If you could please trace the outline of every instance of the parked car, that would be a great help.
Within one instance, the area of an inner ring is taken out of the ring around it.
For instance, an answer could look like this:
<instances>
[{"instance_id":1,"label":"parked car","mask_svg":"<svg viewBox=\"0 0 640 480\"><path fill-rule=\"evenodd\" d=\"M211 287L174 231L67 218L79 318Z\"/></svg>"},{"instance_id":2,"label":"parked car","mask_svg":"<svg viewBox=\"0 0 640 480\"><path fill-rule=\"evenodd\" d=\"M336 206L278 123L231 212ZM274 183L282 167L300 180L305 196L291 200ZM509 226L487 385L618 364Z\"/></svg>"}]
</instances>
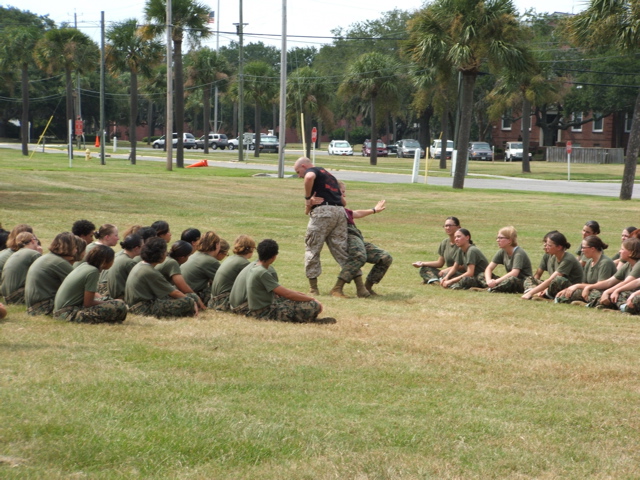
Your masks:
<instances>
[{"instance_id":1,"label":"parked car","mask_svg":"<svg viewBox=\"0 0 640 480\"><path fill-rule=\"evenodd\" d=\"M413 158L417 150L420 150L420 158L424 158L426 154L424 149L421 148L420 144L417 140L413 139L404 139L396 142L397 152L397 157L400 158L410 157Z\"/></svg>"},{"instance_id":2,"label":"parked car","mask_svg":"<svg viewBox=\"0 0 640 480\"><path fill-rule=\"evenodd\" d=\"M387 144L387 149L389 154L396 153L397 153L397 142L392 144Z\"/></svg>"},{"instance_id":3,"label":"parked car","mask_svg":"<svg viewBox=\"0 0 640 480\"><path fill-rule=\"evenodd\" d=\"M184 148L188 149L192 149L196 148L196 140L194 136L190 133L183 133L183 144ZM152 148L160 149L165 147L165 136L163 135L152 143ZM172 144L174 148L177 146L178 140L177 133L173 134Z\"/></svg>"},{"instance_id":4,"label":"parked car","mask_svg":"<svg viewBox=\"0 0 640 480\"><path fill-rule=\"evenodd\" d=\"M352 156L353 154L353 149L349 142L345 140L333 140L329 143L328 150L328 155L343 155Z\"/></svg>"},{"instance_id":5,"label":"parked car","mask_svg":"<svg viewBox=\"0 0 640 480\"><path fill-rule=\"evenodd\" d=\"M388 157L388 151L385 144L379 139L377 141L377 157ZM362 156L371 157L371 152L372 144L371 140L367 139L364 143L362 149Z\"/></svg>"},{"instance_id":6,"label":"parked car","mask_svg":"<svg viewBox=\"0 0 640 480\"><path fill-rule=\"evenodd\" d=\"M271 135L260 135L260 151L267 152L279 153L279 140L277 136Z\"/></svg>"},{"instance_id":7,"label":"parked car","mask_svg":"<svg viewBox=\"0 0 640 480\"><path fill-rule=\"evenodd\" d=\"M202 135L196 142L196 148L204 149L205 142L205 138L208 138L209 148L215 150L219 148L223 151L228 145L228 139L225 134L209 133L208 136Z\"/></svg>"},{"instance_id":8,"label":"parked car","mask_svg":"<svg viewBox=\"0 0 640 480\"><path fill-rule=\"evenodd\" d=\"M441 159L441 149L442 139L435 139L431 145L430 152L431 158L437 159ZM452 140L447 140L446 155L446 159L452 159L452 153L454 148L454 144Z\"/></svg>"},{"instance_id":9,"label":"parked car","mask_svg":"<svg viewBox=\"0 0 640 480\"><path fill-rule=\"evenodd\" d=\"M243 136L243 144L244 148L248 148L250 150L254 150L254 145L253 145L255 137L255 133L244 133ZM230 150L238 149L239 141L239 136L234 139L229 140L227 145Z\"/></svg>"},{"instance_id":10,"label":"parked car","mask_svg":"<svg viewBox=\"0 0 640 480\"><path fill-rule=\"evenodd\" d=\"M470 142L468 151L470 160L484 160L491 161L493 158L493 152L489 144L485 142Z\"/></svg>"},{"instance_id":11,"label":"parked car","mask_svg":"<svg viewBox=\"0 0 640 480\"><path fill-rule=\"evenodd\" d=\"M522 160L523 158L523 142L507 142L504 154L505 156L505 161ZM531 151L528 154L530 161L532 157Z\"/></svg>"}]
</instances>

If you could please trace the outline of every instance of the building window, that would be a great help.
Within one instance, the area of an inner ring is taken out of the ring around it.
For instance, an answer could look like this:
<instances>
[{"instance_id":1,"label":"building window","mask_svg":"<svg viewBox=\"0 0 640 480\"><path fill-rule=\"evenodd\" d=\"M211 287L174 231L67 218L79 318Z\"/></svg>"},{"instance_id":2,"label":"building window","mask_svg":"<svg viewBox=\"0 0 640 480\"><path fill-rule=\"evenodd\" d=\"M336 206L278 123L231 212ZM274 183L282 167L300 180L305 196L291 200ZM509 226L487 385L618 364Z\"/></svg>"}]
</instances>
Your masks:
<instances>
[{"instance_id":1,"label":"building window","mask_svg":"<svg viewBox=\"0 0 640 480\"><path fill-rule=\"evenodd\" d=\"M631 113L626 113L625 116L625 125L624 129L625 133L629 133L631 130L632 122L633 118L633 114Z\"/></svg>"},{"instance_id":2,"label":"building window","mask_svg":"<svg viewBox=\"0 0 640 480\"><path fill-rule=\"evenodd\" d=\"M507 111L504 116L503 114L501 129L504 130L511 130L512 128L512 124L511 111Z\"/></svg>"},{"instance_id":3,"label":"building window","mask_svg":"<svg viewBox=\"0 0 640 480\"><path fill-rule=\"evenodd\" d=\"M571 117L571 121L574 122L580 122L583 120L583 116L582 112L574 112ZM575 132L581 132L582 130L582 125L575 125L577 126L572 126L571 130Z\"/></svg>"},{"instance_id":4,"label":"building window","mask_svg":"<svg viewBox=\"0 0 640 480\"><path fill-rule=\"evenodd\" d=\"M593 115L594 118L592 127L592 131L595 132L603 132L603 128L604 118L600 116L603 115L599 112L594 112Z\"/></svg>"}]
</instances>

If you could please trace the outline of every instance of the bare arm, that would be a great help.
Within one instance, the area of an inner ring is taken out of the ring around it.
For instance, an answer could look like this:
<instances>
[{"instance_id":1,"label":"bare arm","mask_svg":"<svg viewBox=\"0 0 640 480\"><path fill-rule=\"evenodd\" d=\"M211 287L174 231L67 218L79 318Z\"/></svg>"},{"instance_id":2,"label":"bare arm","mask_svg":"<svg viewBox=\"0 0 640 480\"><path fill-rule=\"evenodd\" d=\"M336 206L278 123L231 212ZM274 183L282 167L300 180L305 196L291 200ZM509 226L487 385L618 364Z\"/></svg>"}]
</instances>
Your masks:
<instances>
[{"instance_id":1,"label":"bare arm","mask_svg":"<svg viewBox=\"0 0 640 480\"><path fill-rule=\"evenodd\" d=\"M380 200L377 204L373 209L357 210L353 211L353 215L354 219L357 219L384 211L386 208L386 200Z\"/></svg>"},{"instance_id":2,"label":"bare arm","mask_svg":"<svg viewBox=\"0 0 640 480\"><path fill-rule=\"evenodd\" d=\"M184 294L189 293L194 293L190 286L186 282L181 274L176 274L171 277L172 280L177 289ZM206 307L198 296L198 307L203 310L207 308Z\"/></svg>"},{"instance_id":3,"label":"bare arm","mask_svg":"<svg viewBox=\"0 0 640 480\"><path fill-rule=\"evenodd\" d=\"M434 261L423 262L421 261L414 262L412 265L417 268L424 267L440 268L445 265L445 260L443 256L440 256L438 260Z\"/></svg>"},{"instance_id":4,"label":"bare arm","mask_svg":"<svg viewBox=\"0 0 640 480\"><path fill-rule=\"evenodd\" d=\"M288 289L280 285L272 291L277 295L286 298L290 300L299 302L312 301L316 299L300 292Z\"/></svg>"}]
</instances>

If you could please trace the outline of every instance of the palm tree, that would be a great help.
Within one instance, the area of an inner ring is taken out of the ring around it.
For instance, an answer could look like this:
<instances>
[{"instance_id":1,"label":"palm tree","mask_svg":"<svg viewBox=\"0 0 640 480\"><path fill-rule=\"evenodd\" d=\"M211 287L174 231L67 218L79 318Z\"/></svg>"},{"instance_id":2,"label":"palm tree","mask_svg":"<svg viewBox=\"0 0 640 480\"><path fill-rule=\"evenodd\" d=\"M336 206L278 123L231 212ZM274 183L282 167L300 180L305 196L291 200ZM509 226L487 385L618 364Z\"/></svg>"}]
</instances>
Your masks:
<instances>
[{"instance_id":1,"label":"palm tree","mask_svg":"<svg viewBox=\"0 0 640 480\"><path fill-rule=\"evenodd\" d=\"M176 166L184 169L184 153L183 144L184 122L184 86L182 56L182 45L185 34L191 45L195 47L199 45L201 40L210 37L212 33L207 26L209 7L194 0L172 0L172 32L175 94L175 121L178 140L176 159ZM147 0L144 10L146 19L149 23L142 28L145 37L150 38L162 35L165 31L166 19L166 0ZM171 138L172 132L167 132L167 138Z\"/></svg>"},{"instance_id":2,"label":"palm tree","mask_svg":"<svg viewBox=\"0 0 640 480\"><path fill-rule=\"evenodd\" d=\"M528 65L528 54L521 42L521 29L517 21L515 8L511 0L437 0L420 11L409 23L409 35L407 49L413 62L428 68L440 68L446 63L458 71L462 78L461 112L457 146L459 154L454 175L453 188L463 188L467 162L467 147L469 140L472 117L473 91L477 77L485 60L493 68L505 67L518 70L526 70Z\"/></svg>"},{"instance_id":3,"label":"palm tree","mask_svg":"<svg viewBox=\"0 0 640 480\"><path fill-rule=\"evenodd\" d=\"M375 52L369 52L358 57L348 68L344 79L339 88L339 93L343 96L358 96L363 102L367 102L369 106L369 115L371 123L371 146L370 165L377 165L377 133L376 104L378 99L387 97L397 91L396 75L397 63L391 56Z\"/></svg>"},{"instance_id":4,"label":"palm tree","mask_svg":"<svg viewBox=\"0 0 640 480\"><path fill-rule=\"evenodd\" d=\"M333 121L333 117L331 112L328 107L331 97L328 84L324 77L316 70L308 66L304 66L294 71L288 76L287 89L287 103L290 107L290 124L298 122L300 112L304 113L304 130L306 137L306 156L309 157L311 149L311 133L312 117L314 116L320 119L325 125L332 125Z\"/></svg>"},{"instance_id":5,"label":"palm tree","mask_svg":"<svg viewBox=\"0 0 640 480\"><path fill-rule=\"evenodd\" d=\"M74 70L80 73L92 71L99 65L99 49L92 39L75 28L61 28L47 31L44 36L36 43L34 51L34 57L37 65L47 73L51 75L63 71L65 75L66 95L66 117L67 123L73 119L73 88L71 76Z\"/></svg>"},{"instance_id":6,"label":"palm tree","mask_svg":"<svg viewBox=\"0 0 640 480\"><path fill-rule=\"evenodd\" d=\"M244 68L244 97L255 105L255 143L254 156L259 157L260 147L261 115L263 107L271 103L278 93L279 89L279 81L274 70L265 62L259 61L255 61L247 64Z\"/></svg>"},{"instance_id":7,"label":"palm tree","mask_svg":"<svg viewBox=\"0 0 640 480\"><path fill-rule=\"evenodd\" d=\"M186 85L191 87L196 86L202 89L203 119L204 130L205 136L211 128L210 124L211 112L211 87L217 82L221 82L228 79L230 72L230 67L226 58L210 48L203 48L189 53L187 57L187 80ZM204 153L208 153L209 149L209 141L204 141ZM217 132L217 125L213 127L213 131Z\"/></svg>"},{"instance_id":8,"label":"palm tree","mask_svg":"<svg viewBox=\"0 0 640 480\"><path fill-rule=\"evenodd\" d=\"M573 39L579 44L590 50L594 50L608 46L612 46L622 52L636 53L640 45L640 13L637 2L629 0L591 0L587 9L572 19L570 29ZM620 194L620 200L628 200L632 198L638 155L640 151L640 92L639 90L635 103L631 128L629 135L625 164Z\"/></svg>"},{"instance_id":9,"label":"palm tree","mask_svg":"<svg viewBox=\"0 0 640 480\"><path fill-rule=\"evenodd\" d=\"M129 134L131 146L131 154L130 158L131 164L136 164L138 104L138 74L151 75L152 68L162 60L162 45L155 41L144 39L139 32L136 19L130 19L116 24L107 31L106 36L110 43L106 49L106 60L112 74L116 75L128 72L130 76L130 101Z\"/></svg>"},{"instance_id":10,"label":"palm tree","mask_svg":"<svg viewBox=\"0 0 640 480\"><path fill-rule=\"evenodd\" d=\"M42 28L34 25L18 26L11 25L5 28L0 39L0 68L5 67L9 69L14 65L19 66L21 73L22 99L21 131L22 153L25 156L29 156L28 147L29 101L29 77L28 72L30 64L33 62L33 57L24 53L34 51L36 44L44 33Z\"/></svg>"}]
</instances>

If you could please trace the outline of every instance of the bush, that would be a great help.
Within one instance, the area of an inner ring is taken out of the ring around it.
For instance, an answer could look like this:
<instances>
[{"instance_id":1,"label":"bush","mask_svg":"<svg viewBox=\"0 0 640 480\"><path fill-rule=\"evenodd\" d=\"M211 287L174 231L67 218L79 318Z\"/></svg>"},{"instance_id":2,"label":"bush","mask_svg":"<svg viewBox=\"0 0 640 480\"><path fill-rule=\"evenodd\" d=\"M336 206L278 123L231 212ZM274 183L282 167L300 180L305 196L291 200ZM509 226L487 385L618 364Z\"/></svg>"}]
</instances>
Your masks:
<instances>
[{"instance_id":1,"label":"bush","mask_svg":"<svg viewBox=\"0 0 640 480\"><path fill-rule=\"evenodd\" d=\"M349 140L351 144L362 144L370 135L370 129L360 126L353 129L350 133Z\"/></svg>"}]
</instances>

